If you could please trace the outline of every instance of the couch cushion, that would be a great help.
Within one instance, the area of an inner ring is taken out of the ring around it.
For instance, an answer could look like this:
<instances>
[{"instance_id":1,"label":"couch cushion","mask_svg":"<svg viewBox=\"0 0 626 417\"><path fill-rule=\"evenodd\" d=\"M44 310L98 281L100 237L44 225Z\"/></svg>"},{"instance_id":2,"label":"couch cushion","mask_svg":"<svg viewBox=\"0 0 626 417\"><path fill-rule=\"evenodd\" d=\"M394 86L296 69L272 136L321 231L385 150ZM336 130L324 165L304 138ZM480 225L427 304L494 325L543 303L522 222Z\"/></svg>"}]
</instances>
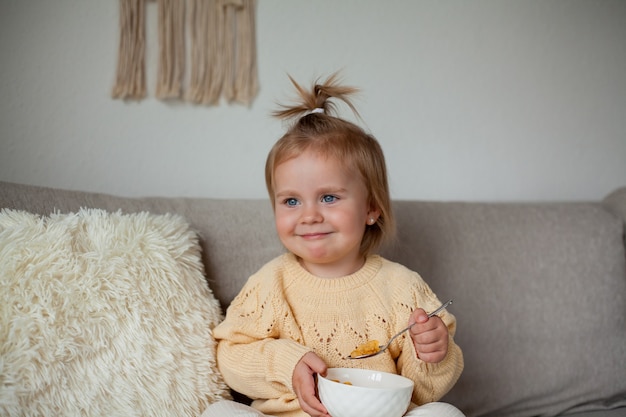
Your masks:
<instances>
[{"instance_id":1,"label":"couch cushion","mask_svg":"<svg viewBox=\"0 0 626 417\"><path fill-rule=\"evenodd\" d=\"M622 220L605 210L600 203L512 204L396 202L399 230L398 244L388 252L390 257L421 273L441 299L454 298L454 303L450 310L458 319L457 342L464 351L465 369L458 383L444 400L454 403L470 416L534 416L626 406L626 270Z\"/></svg>"},{"instance_id":2,"label":"couch cushion","mask_svg":"<svg viewBox=\"0 0 626 417\"><path fill-rule=\"evenodd\" d=\"M24 210L43 215L56 211L65 212L75 212L81 208L97 208L114 212L121 209L125 214L145 211L155 214L175 213L183 217L199 235L204 267L213 293L224 309L241 289L246 281L258 268L284 251L275 231L271 206L268 200L224 200L207 198L125 197L105 194L26 185L0 181L0 208L8 208Z\"/></svg>"},{"instance_id":3,"label":"couch cushion","mask_svg":"<svg viewBox=\"0 0 626 417\"><path fill-rule=\"evenodd\" d=\"M197 236L181 217L165 215L108 213L102 210L81 210L74 214L53 214L44 218L23 211L1 210L0 215L0 400L0 415L113 415L136 416L152 415L197 416L214 400L229 397L228 390L216 368L214 343L211 330L221 319L222 313L204 278Z\"/></svg>"}]
</instances>

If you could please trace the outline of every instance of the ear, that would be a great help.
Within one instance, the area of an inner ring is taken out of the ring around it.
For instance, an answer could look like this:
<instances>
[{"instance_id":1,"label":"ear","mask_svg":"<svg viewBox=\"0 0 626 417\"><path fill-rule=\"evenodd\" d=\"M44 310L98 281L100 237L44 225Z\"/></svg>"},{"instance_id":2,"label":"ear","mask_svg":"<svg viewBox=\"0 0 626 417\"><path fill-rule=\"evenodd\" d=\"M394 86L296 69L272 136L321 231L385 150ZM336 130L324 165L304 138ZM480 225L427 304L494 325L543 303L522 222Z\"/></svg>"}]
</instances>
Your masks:
<instances>
[{"instance_id":1,"label":"ear","mask_svg":"<svg viewBox=\"0 0 626 417\"><path fill-rule=\"evenodd\" d=\"M366 219L366 224L371 226L371 225L375 224L378 219L380 216L380 212L377 208L372 208L368 211Z\"/></svg>"}]
</instances>

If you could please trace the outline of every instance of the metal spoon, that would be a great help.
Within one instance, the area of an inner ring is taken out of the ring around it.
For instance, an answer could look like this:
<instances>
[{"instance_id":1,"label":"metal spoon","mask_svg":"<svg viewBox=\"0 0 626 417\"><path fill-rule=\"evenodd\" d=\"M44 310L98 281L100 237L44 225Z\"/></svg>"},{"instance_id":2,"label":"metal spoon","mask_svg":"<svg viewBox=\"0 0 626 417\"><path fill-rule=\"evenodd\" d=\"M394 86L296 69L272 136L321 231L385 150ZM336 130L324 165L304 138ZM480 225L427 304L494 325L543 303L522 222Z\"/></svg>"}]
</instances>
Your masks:
<instances>
[{"instance_id":1,"label":"metal spoon","mask_svg":"<svg viewBox=\"0 0 626 417\"><path fill-rule=\"evenodd\" d=\"M403 333L411 328L415 323L411 323L411 324L396 334L384 345L380 345L377 352L353 357L350 355L345 358L350 359L362 359L367 358L378 355L385 351L390 345L393 340L394 340ZM432 312L427 314L429 318L436 315L444 309L449 305L452 304L453 300L449 300L444 303L438 308Z\"/></svg>"}]
</instances>

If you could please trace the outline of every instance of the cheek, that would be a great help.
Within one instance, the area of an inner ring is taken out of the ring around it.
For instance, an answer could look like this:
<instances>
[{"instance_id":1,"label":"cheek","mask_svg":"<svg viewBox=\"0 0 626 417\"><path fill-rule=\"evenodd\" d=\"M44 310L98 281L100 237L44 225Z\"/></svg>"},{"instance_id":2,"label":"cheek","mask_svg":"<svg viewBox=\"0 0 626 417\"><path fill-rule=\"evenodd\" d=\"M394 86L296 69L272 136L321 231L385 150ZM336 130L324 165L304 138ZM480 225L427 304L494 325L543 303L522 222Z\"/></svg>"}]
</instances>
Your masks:
<instances>
[{"instance_id":1,"label":"cheek","mask_svg":"<svg viewBox=\"0 0 626 417\"><path fill-rule=\"evenodd\" d=\"M291 217L284 214L276 213L275 216L275 225L278 235L284 235L290 232L293 227L293 223L290 218Z\"/></svg>"},{"instance_id":2,"label":"cheek","mask_svg":"<svg viewBox=\"0 0 626 417\"><path fill-rule=\"evenodd\" d=\"M368 211L363 209L360 205L356 205L350 209L352 210L347 210L341 214L347 219L349 218L351 222L355 225L365 225L368 217Z\"/></svg>"},{"instance_id":3,"label":"cheek","mask_svg":"<svg viewBox=\"0 0 626 417\"><path fill-rule=\"evenodd\" d=\"M353 212L349 213L343 213L335 217L334 222L337 224L342 224L345 231L358 234L364 233L366 226L366 217L359 214L356 214Z\"/></svg>"}]
</instances>

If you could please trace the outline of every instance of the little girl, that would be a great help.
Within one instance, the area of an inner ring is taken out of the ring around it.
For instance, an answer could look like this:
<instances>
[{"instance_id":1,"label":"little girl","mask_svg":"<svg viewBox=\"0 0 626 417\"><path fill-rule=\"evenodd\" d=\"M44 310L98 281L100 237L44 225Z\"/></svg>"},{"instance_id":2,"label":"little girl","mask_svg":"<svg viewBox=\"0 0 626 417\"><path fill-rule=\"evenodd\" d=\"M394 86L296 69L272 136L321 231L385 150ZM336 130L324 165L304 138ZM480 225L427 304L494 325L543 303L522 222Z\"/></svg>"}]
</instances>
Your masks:
<instances>
[{"instance_id":1,"label":"little girl","mask_svg":"<svg viewBox=\"0 0 626 417\"><path fill-rule=\"evenodd\" d=\"M455 317L446 311L428 319L426 312L435 310L441 303L426 283L417 273L374 254L375 250L395 232L383 152L376 139L354 124L334 116L335 106L331 99L343 101L357 114L349 98L357 89L339 85L335 75L308 91L292 80L302 103L275 112L279 118L296 118L295 123L270 151L266 161L265 178L274 213L277 233L288 252L269 262L251 277L227 310L225 320L213 330L218 341L217 362L226 383L234 390L252 399L252 407L229 401L215 403L204 412L203 417L241 416L330 417L316 395L315 374L325 375L328 367L358 367L400 374L416 382L408 416L464 416L450 404L436 402L456 383L463 369L463 355L453 338L456 324ZM370 340L385 341L409 323L415 323L408 332L395 340L387 351L371 358L355 360L346 358L357 347Z\"/></svg>"}]
</instances>

